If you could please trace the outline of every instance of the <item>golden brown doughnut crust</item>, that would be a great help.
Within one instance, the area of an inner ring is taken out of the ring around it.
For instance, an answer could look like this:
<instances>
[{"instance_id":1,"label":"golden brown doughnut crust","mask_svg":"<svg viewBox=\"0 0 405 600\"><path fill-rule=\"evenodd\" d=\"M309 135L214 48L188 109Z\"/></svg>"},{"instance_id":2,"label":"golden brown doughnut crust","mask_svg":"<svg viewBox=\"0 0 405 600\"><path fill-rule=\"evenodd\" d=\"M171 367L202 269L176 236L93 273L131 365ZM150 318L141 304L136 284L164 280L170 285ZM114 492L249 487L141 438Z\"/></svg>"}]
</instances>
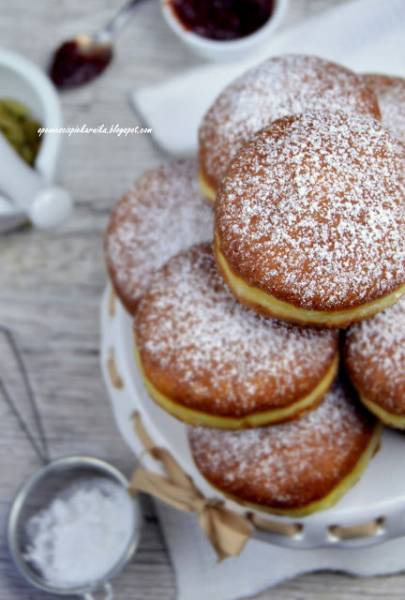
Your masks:
<instances>
[{"instance_id":1,"label":"golden brown doughnut crust","mask_svg":"<svg viewBox=\"0 0 405 600\"><path fill-rule=\"evenodd\" d=\"M404 147L375 120L356 115L321 112L280 119L245 145L229 168L216 202L216 232L219 242L219 249L233 273L251 285L278 299L303 309L333 312L363 305L397 291L405 282L405 200L402 180L405 163Z\"/></svg>"},{"instance_id":2,"label":"golden brown doughnut crust","mask_svg":"<svg viewBox=\"0 0 405 600\"><path fill-rule=\"evenodd\" d=\"M232 432L200 427L195 428L189 427L188 432L192 455L199 470L209 482L224 493L239 501L278 510L289 510L305 507L324 498L355 469L361 456L366 450L375 431L375 420L353 400L353 391L337 381L320 406L303 417L292 422L242 431Z\"/></svg>"},{"instance_id":3,"label":"golden brown doughnut crust","mask_svg":"<svg viewBox=\"0 0 405 600\"><path fill-rule=\"evenodd\" d=\"M217 190L229 164L241 146L256 133L281 117L313 110L348 111L379 118L379 109L375 96L365 84L361 77L341 66L313 56L295 55L285 55L269 59L248 71L225 88L215 101L203 119L199 132L199 154L202 176L208 186Z\"/></svg>"},{"instance_id":4,"label":"golden brown doughnut crust","mask_svg":"<svg viewBox=\"0 0 405 600\"><path fill-rule=\"evenodd\" d=\"M147 171L136 181L131 189L116 205L111 215L105 237L105 254L108 271L117 294L129 312L134 313L140 296L147 286L152 273L172 256L195 243L212 240L212 209L202 197L199 191L197 176L197 163L193 160L179 160Z\"/></svg>"},{"instance_id":5,"label":"golden brown doughnut crust","mask_svg":"<svg viewBox=\"0 0 405 600\"><path fill-rule=\"evenodd\" d=\"M405 144L405 78L395 77L377 74L365 74L363 78L367 86L373 91L377 98L379 104L381 115L381 121L390 131L394 135L398 137Z\"/></svg>"},{"instance_id":6,"label":"golden brown doughnut crust","mask_svg":"<svg viewBox=\"0 0 405 600\"><path fill-rule=\"evenodd\" d=\"M405 296L396 305L370 319L351 327L346 334L345 349L345 362L350 377L361 396L378 405L391 414L405 416Z\"/></svg>"},{"instance_id":7,"label":"golden brown doughnut crust","mask_svg":"<svg viewBox=\"0 0 405 600\"><path fill-rule=\"evenodd\" d=\"M239 417L288 406L310 393L320 383L336 360L339 340L335 332L299 328L270 319L266 319L247 309L235 301L216 268L211 247L207 245L197 245L173 258L155 275L149 289L142 297L135 318L135 337L145 375L160 392L178 404L205 413L230 417Z\"/></svg>"}]
</instances>

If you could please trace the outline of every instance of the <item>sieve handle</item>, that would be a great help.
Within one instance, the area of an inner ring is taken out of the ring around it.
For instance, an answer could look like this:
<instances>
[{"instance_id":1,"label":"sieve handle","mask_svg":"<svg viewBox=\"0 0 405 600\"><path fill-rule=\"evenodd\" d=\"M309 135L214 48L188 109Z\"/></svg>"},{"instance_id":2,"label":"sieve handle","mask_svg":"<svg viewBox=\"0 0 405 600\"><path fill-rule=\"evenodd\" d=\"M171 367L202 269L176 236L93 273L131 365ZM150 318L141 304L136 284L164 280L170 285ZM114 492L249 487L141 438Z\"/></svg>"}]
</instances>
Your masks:
<instances>
[{"instance_id":1,"label":"sieve handle","mask_svg":"<svg viewBox=\"0 0 405 600\"><path fill-rule=\"evenodd\" d=\"M0 334L3 334L6 339L13 354L18 367L33 414L37 431L36 433L39 437L40 442L39 446L29 426L14 400L1 379L0 380L0 393L4 398L9 408L13 413L31 445L43 464L49 463L50 459L48 446L44 428L36 397L32 386L30 380L22 353L12 331L7 327L0 323Z\"/></svg>"},{"instance_id":2,"label":"sieve handle","mask_svg":"<svg viewBox=\"0 0 405 600\"><path fill-rule=\"evenodd\" d=\"M104 592L104 600L113 600L114 596L113 589L110 583L107 583L103 584L102 589ZM91 592L87 593L82 596L83 600L96 600L96 597Z\"/></svg>"}]
</instances>

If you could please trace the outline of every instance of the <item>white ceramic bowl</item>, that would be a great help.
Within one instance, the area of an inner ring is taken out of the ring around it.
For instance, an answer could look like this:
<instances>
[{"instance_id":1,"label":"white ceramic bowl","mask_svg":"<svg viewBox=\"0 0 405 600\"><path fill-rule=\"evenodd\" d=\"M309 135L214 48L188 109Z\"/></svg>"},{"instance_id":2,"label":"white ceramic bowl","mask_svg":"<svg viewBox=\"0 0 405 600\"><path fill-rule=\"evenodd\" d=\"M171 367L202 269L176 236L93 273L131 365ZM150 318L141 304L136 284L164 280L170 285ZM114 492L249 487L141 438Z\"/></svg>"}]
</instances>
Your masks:
<instances>
[{"instance_id":1,"label":"white ceramic bowl","mask_svg":"<svg viewBox=\"0 0 405 600\"><path fill-rule=\"evenodd\" d=\"M196 54L204 58L215 61L230 61L244 58L248 54L253 51L274 34L274 32L283 20L288 6L288 0L275 0L273 12L268 20L263 26L253 33L241 39L229 41L221 41L211 40L194 33L186 29L176 16L170 5L169 0L161 0L161 7L164 18L166 22L179 39L186 45Z\"/></svg>"},{"instance_id":2,"label":"white ceramic bowl","mask_svg":"<svg viewBox=\"0 0 405 600\"><path fill-rule=\"evenodd\" d=\"M58 128L62 126L62 113L59 98L56 90L46 75L33 63L16 53L0 48L0 97L11 97L24 103L45 128ZM47 182L52 182L55 177L61 149L61 136L44 134L42 140L40 149L34 166ZM26 216L0 195L0 232L11 229L27 220Z\"/></svg>"}]
</instances>

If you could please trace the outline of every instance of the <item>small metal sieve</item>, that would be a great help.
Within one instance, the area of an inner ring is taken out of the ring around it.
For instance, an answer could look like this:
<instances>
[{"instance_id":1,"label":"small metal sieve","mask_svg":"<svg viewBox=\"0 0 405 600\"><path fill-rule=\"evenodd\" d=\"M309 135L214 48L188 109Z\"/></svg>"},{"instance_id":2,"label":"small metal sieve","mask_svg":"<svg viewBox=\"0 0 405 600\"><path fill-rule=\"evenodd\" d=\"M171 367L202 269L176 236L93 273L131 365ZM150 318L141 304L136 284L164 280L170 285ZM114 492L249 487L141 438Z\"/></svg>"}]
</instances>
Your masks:
<instances>
[{"instance_id":1,"label":"small metal sieve","mask_svg":"<svg viewBox=\"0 0 405 600\"><path fill-rule=\"evenodd\" d=\"M133 530L127 546L121 556L117 556L115 565L96 581L90 581L83 585L74 587L61 587L50 584L41 575L25 558L25 552L28 544L26 525L29 519L35 514L48 505L50 501L70 484L102 478L120 484L126 491L128 487L128 480L118 469L101 459L85 456L70 456L51 461L31 477L22 487L14 499L9 516L8 527L8 540L11 553L18 570L26 580L38 589L58 595L77 595L87 600L93 600L97 590L103 589L106 600L112 600L113 594L110 581L121 572L135 552L139 541L141 524L141 514L139 500L133 499L133 517L131 526Z\"/></svg>"}]
</instances>

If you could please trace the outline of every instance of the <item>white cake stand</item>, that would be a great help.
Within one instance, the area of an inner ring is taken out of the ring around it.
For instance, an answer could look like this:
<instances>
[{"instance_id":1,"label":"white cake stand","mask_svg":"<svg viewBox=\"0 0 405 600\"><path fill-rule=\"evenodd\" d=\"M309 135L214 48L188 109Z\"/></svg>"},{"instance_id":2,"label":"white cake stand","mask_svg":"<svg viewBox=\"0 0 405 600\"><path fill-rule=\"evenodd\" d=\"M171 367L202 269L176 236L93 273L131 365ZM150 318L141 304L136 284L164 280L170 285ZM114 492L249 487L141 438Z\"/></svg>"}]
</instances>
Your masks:
<instances>
[{"instance_id":1,"label":"white cake stand","mask_svg":"<svg viewBox=\"0 0 405 600\"><path fill-rule=\"evenodd\" d=\"M405 435L387 429L383 432L381 449L372 461L359 483L333 508L301 519L291 519L253 511L260 524L254 535L271 543L297 548L341 547L350 548L369 546L405 535ZM145 467L159 472L159 464L145 453L141 454L143 449L134 432L132 417L135 410L139 412L146 430L158 446L167 448L182 467L191 477L201 492L208 498L218 497L219 493L201 476L194 464L188 445L185 425L164 412L148 397L135 363L131 319L112 293L111 288L107 288L102 299L101 314L101 365L116 421L122 435L135 454L140 457ZM239 513L246 513L244 507L223 497L227 507ZM405 542L404 538L404 563L405 567Z\"/></svg>"}]
</instances>

